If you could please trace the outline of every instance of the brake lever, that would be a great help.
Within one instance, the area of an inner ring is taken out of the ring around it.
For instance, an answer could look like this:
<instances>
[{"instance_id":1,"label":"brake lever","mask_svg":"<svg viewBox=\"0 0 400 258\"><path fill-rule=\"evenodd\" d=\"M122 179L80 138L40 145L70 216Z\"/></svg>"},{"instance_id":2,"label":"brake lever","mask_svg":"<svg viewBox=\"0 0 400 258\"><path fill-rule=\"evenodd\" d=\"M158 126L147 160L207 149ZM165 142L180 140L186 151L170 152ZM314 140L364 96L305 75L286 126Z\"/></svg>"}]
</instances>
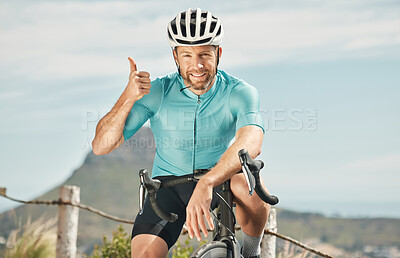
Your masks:
<instances>
[{"instance_id":1,"label":"brake lever","mask_svg":"<svg viewBox=\"0 0 400 258\"><path fill-rule=\"evenodd\" d=\"M249 193L250 197L253 194L255 186L255 179L251 172L250 171L247 164L247 159L245 155L239 155L239 157L241 164L242 171L244 175L247 185L248 185Z\"/></svg>"},{"instance_id":2,"label":"brake lever","mask_svg":"<svg viewBox=\"0 0 400 258\"><path fill-rule=\"evenodd\" d=\"M252 190L254 189L258 196L265 202L269 204L274 205L278 203L279 199L275 196L271 195L265 191L261 184L259 171L263 168L264 164L261 160L253 160L245 149L241 149L238 153L244 175L245 175L246 181L249 187L249 192L250 196L253 192Z\"/></svg>"},{"instance_id":3,"label":"brake lever","mask_svg":"<svg viewBox=\"0 0 400 258\"><path fill-rule=\"evenodd\" d=\"M143 169L139 171L139 175L143 181L144 187L148 193L148 198L151 206L156 214L161 218L170 222L173 222L177 220L178 216L177 214L173 213L168 213L163 210L159 205L157 202L157 192L161 185L161 181L157 179L154 179L150 178L146 169ZM144 192L142 196L143 203L144 201ZM143 207L141 204L138 205Z\"/></svg>"},{"instance_id":4,"label":"brake lever","mask_svg":"<svg viewBox=\"0 0 400 258\"><path fill-rule=\"evenodd\" d=\"M146 185L145 186L144 174L146 173L146 169L141 169L139 172L140 183L139 190L139 215L141 215L143 214L143 210L145 197Z\"/></svg>"}]
</instances>

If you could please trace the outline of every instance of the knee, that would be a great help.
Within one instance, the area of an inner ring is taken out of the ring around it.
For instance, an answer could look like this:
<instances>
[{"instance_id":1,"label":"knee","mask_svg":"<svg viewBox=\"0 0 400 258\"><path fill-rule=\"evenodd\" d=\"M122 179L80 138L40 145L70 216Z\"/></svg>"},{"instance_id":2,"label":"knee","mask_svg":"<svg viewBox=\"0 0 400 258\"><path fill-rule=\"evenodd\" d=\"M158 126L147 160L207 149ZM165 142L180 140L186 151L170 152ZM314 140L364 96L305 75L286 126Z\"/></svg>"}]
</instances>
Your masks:
<instances>
[{"instance_id":1,"label":"knee","mask_svg":"<svg viewBox=\"0 0 400 258\"><path fill-rule=\"evenodd\" d=\"M233 181L233 186L232 191L234 195L236 203L253 214L258 215L264 215L268 216L270 208L270 205L264 202L255 192L250 196L248 191L247 184L245 181L243 176L239 177L240 176L236 175Z\"/></svg>"},{"instance_id":2,"label":"knee","mask_svg":"<svg viewBox=\"0 0 400 258\"><path fill-rule=\"evenodd\" d=\"M154 253L147 249L142 249L144 248L134 250L132 247L131 254L131 258L150 258L155 257L154 254Z\"/></svg>"},{"instance_id":3,"label":"knee","mask_svg":"<svg viewBox=\"0 0 400 258\"><path fill-rule=\"evenodd\" d=\"M251 200L247 206L249 207L250 211L251 210L256 214L262 215L263 216L268 217L270 209L270 205L266 203L262 200L256 195L253 195L252 202Z\"/></svg>"},{"instance_id":4,"label":"knee","mask_svg":"<svg viewBox=\"0 0 400 258\"><path fill-rule=\"evenodd\" d=\"M167 244L162 240L157 237L152 236L146 237L148 236L139 235L139 237L137 236L132 239L131 244L131 258L143 258L166 257L168 250Z\"/></svg>"},{"instance_id":5,"label":"knee","mask_svg":"<svg viewBox=\"0 0 400 258\"><path fill-rule=\"evenodd\" d=\"M268 218L268 217L270 210L270 205L266 203L261 199L260 199L256 193L255 192L252 196L248 196L248 191L245 196L241 196L242 198L238 196L236 196L240 198L236 198L236 203L238 208L248 214L248 216L252 217L253 218Z\"/></svg>"}]
</instances>

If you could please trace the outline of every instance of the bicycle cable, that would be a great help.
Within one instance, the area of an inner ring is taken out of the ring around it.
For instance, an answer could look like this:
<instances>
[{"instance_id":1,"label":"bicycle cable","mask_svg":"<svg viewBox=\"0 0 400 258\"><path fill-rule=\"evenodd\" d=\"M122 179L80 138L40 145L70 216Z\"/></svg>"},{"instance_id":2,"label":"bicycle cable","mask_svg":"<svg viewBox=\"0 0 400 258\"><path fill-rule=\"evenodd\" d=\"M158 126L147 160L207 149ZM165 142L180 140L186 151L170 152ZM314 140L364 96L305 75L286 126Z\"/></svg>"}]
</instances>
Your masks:
<instances>
[{"instance_id":1,"label":"bicycle cable","mask_svg":"<svg viewBox=\"0 0 400 258\"><path fill-rule=\"evenodd\" d=\"M228 208L232 216L234 221L233 222L235 225L236 223L236 219L235 215L233 211L233 209L221 195L217 192L213 190L213 194L215 194L219 199L223 201L223 202Z\"/></svg>"},{"instance_id":2,"label":"bicycle cable","mask_svg":"<svg viewBox=\"0 0 400 258\"><path fill-rule=\"evenodd\" d=\"M236 223L236 218L232 208L227 202L219 193L214 190L213 189L213 194L219 198L228 208L229 212L230 211L234 221L233 222L234 226ZM215 213L210 208L210 211L211 213L218 222L221 225L225 228L227 229L227 230L233 238L234 239L235 239L235 235L226 225L222 223Z\"/></svg>"},{"instance_id":3,"label":"bicycle cable","mask_svg":"<svg viewBox=\"0 0 400 258\"><path fill-rule=\"evenodd\" d=\"M210 209L210 211L211 213L218 222L219 224L226 228L233 240L234 238L235 240L235 236L234 234L226 225L221 222L213 211L213 210Z\"/></svg>"}]
</instances>

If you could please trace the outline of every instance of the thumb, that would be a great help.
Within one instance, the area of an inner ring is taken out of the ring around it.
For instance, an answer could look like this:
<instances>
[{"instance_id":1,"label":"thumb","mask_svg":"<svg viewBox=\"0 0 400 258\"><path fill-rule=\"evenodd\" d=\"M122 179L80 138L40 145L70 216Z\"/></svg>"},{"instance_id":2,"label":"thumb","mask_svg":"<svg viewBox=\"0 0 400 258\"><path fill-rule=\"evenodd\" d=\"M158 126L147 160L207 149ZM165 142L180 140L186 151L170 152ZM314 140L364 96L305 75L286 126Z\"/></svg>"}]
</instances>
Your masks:
<instances>
[{"instance_id":1,"label":"thumb","mask_svg":"<svg viewBox=\"0 0 400 258\"><path fill-rule=\"evenodd\" d=\"M137 71L137 66L135 61L130 57L128 57L128 59L130 63L130 71L131 73Z\"/></svg>"}]
</instances>

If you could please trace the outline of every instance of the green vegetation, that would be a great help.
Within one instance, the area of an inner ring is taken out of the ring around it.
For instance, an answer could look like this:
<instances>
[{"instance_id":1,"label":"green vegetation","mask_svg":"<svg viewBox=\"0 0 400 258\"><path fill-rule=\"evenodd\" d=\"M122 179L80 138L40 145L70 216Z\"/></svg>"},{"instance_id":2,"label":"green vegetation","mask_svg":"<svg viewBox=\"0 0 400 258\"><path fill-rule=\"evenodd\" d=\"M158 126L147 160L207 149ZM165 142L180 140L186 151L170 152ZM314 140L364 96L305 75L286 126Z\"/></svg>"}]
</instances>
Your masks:
<instances>
[{"instance_id":1,"label":"green vegetation","mask_svg":"<svg viewBox=\"0 0 400 258\"><path fill-rule=\"evenodd\" d=\"M131 250L130 239L129 235L125 232L124 228L120 225L117 231L113 231L111 241L108 241L107 237L103 235L103 245L100 247L96 245L93 252L92 258L99 258L103 257L112 258L116 258L131 257Z\"/></svg>"},{"instance_id":2,"label":"green vegetation","mask_svg":"<svg viewBox=\"0 0 400 258\"><path fill-rule=\"evenodd\" d=\"M118 229L112 233L112 238L109 242L107 237L103 235L103 243L101 246L95 245L93 253L89 258L118 258L131 257L131 252L130 235L127 234L123 227L119 225ZM183 244L179 241L173 246L170 252L173 258L189 258L191 253L195 250L189 239L186 239ZM205 241L200 242L200 245L204 244L208 241L204 240Z\"/></svg>"},{"instance_id":3,"label":"green vegetation","mask_svg":"<svg viewBox=\"0 0 400 258\"><path fill-rule=\"evenodd\" d=\"M175 245L172 250L172 258L189 258L191 253L194 251L194 248L191 244L190 246L190 242L187 238L184 243L185 244L182 244L178 241Z\"/></svg>"},{"instance_id":4,"label":"green vegetation","mask_svg":"<svg viewBox=\"0 0 400 258\"><path fill-rule=\"evenodd\" d=\"M27 258L40 258L55 257L56 247L56 226L55 228L56 219L45 220L44 218L40 218L31 223L29 219L26 225L22 228L16 229L11 232L7 241L7 249L4 256L6 258L18 258L22 257Z\"/></svg>"},{"instance_id":5,"label":"green vegetation","mask_svg":"<svg viewBox=\"0 0 400 258\"><path fill-rule=\"evenodd\" d=\"M177 241L170 251L171 255L172 253L172 258L189 258L195 249L195 248L192 241L188 238L185 238L183 245L180 241L180 239ZM200 246L201 246L208 242L206 241L208 240L203 240L197 245ZM182 237L183 236L179 237L182 238Z\"/></svg>"}]
</instances>

